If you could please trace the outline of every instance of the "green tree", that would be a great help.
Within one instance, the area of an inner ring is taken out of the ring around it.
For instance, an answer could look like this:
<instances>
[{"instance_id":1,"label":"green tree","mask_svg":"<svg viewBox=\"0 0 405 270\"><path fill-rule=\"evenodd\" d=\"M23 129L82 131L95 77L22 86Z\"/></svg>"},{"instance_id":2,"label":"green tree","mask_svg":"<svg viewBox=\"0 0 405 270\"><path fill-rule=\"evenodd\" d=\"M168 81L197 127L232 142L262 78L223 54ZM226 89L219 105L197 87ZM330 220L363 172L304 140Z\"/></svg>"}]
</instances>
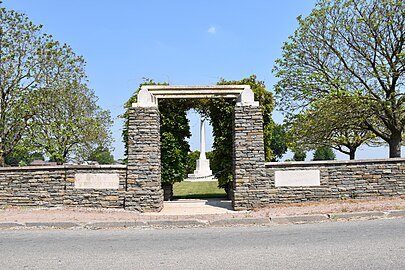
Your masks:
<instances>
[{"instance_id":1,"label":"green tree","mask_svg":"<svg viewBox=\"0 0 405 270\"><path fill-rule=\"evenodd\" d=\"M187 157L186 174L192 174L196 168L196 162L199 158L200 155L200 151L196 150L197 151L192 151L188 153Z\"/></svg>"},{"instance_id":2,"label":"green tree","mask_svg":"<svg viewBox=\"0 0 405 270\"><path fill-rule=\"evenodd\" d=\"M361 145L366 144L370 146L376 145L377 143L375 134L366 129L361 128L362 122L357 118L351 120L350 114L351 107L346 106L350 101L346 101L342 104L343 97L339 99L320 99L312 103L307 110L291 117L287 122L289 123L289 137L291 149L310 150L314 150L322 146L329 146L336 150L349 155L350 159L355 159L355 155L356 151Z\"/></svg>"},{"instance_id":3,"label":"green tree","mask_svg":"<svg viewBox=\"0 0 405 270\"><path fill-rule=\"evenodd\" d=\"M336 158L335 154L332 149L331 147L324 146L315 150L313 158L314 161L321 160L335 160Z\"/></svg>"},{"instance_id":4,"label":"green tree","mask_svg":"<svg viewBox=\"0 0 405 270\"><path fill-rule=\"evenodd\" d=\"M41 89L37 93L41 98L41 103L38 104L40 113L36 114L32 119L29 129L30 134L28 137L36 149L44 149L49 157L60 164L72 159L80 161L84 160L101 145L109 149L112 140L110 129L112 122L109 111L103 110L96 104L97 98L92 90L87 87L87 85L80 82L62 82L62 86L56 85L49 89Z\"/></svg>"},{"instance_id":5,"label":"green tree","mask_svg":"<svg viewBox=\"0 0 405 270\"><path fill-rule=\"evenodd\" d=\"M25 15L17 12L0 7L0 165L4 167L4 158L10 154L20 141L34 113L30 105L34 102L29 94L43 86L44 82L42 76L42 65L39 65L43 59L42 55L37 52L47 44L47 37L40 34L41 26L34 26Z\"/></svg>"},{"instance_id":6,"label":"green tree","mask_svg":"<svg viewBox=\"0 0 405 270\"><path fill-rule=\"evenodd\" d=\"M109 147L99 146L98 147L91 151L88 156L87 159L87 160L99 162L97 163L101 164L114 164L115 162L114 157L111 153Z\"/></svg>"},{"instance_id":7,"label":"green tree","mask_svg":"<svg viewBox=\"0 0 405 270\"><path fill-rule=\"evenodd\" d=\"M29 165L32 161L37 160L45 160L43 154L38 152L32 152L25 150L28 148L24 147L16 146L13 150L13 151L8 154L5 158L5 164L9 166L22 166Z\"/></svg>"},{"instance_id":8,"label":"green tree","mask_svg":"<svg viewBox=\"0 0 405 270\"><path fill-rule=\"evenodd\" d=\"M295 161L305 161L306 157L306 152L301 150L297 150L296 152L295 150L292 160Z\"/></svg>"},{"instance_id":9,"label":"green tree","mask_svg":"<svg viewBox=\"0 0 405 270\"><path fill-rule=\"evenodd\" d=\"M287 133L285 128L284 125L276 124L275 125L273 129L271 138L270 142L270 146L274 156L271 160L271 161L275 162L282 158L282 157L287 151Z\"/></svg>"},{"instance_id":10,"label":"green tree","mask_svg":"<svg viewBox=\"0 0 405 270\"><path fill-rule=\"evenodd\" d=\"M405 2L398 0L388 0L384 1L372 0L319 0L315 8L307 18L298 17L299 27L283 46L283 57L277 60L274 72L280 80L275 87L281 109L290 115L304 111L314 102L320 99L334 98L346 103L346 116L341 118L341 123L353 118L360 123L360 127L371 132L377 137L389 144L390 157L399 157L401 153L400 147L405 124L405 96L403 87L405 82L405 54L404 50L405 38Z\"/></svg>"},{"instance_id":11,"label":"green tree","mask_svg":"<svg viewBox=\"0 0 405 270\"><path fill-rule=\"evenodd\" d=\"M174 100L167 99L159 101L160 121L161 149L161 166L162 170L161 177L163 183L169 183L171 184L182 181L186 176L187 156L190 149L189 142L185 140L191 136L191 135L187 117L187 112L189 109L190 104L185 100L173 99Z\"/></svg>"},{"instance_id":12,"label":"green tree","mask_svg":"<svg viewBox=\"0 0 405 270\"><path fill-rule=\"evenodd\" d=\"M88 148L96 141L106 138L105 134L98 131L109 133L108 129L111 122L108 113L98 108L94 110L96 100L93 92L88 89L85 82L84 61L82 57L76 55L68 45L57 42L49 35L41 33L41 26L36 26L23 14L0 7L0 165L4 165L4 158L10 154L18 145L31 145L24 151L29 152L34 144L36 151L46 152L50 157L62 163L70 153L79 154L79 148L84 145ZM103 119L99 121L101 114Z\"/></svg>"}]
</instances>

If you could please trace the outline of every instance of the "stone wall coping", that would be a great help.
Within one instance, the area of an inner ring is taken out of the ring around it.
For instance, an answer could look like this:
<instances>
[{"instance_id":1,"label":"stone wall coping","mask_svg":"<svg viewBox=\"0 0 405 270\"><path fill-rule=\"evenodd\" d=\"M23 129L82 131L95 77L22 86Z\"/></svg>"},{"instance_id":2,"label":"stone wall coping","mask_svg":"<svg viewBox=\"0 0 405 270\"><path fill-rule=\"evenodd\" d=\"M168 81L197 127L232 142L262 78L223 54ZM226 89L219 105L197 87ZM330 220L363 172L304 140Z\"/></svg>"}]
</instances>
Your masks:
<instances>
[{"instance_id":1,"label":"stone wall coping","mask_svg":"<svg viewBox=\"0 0 405 270\"><path fill-rule=\"evenodd\" d=\"M31 171L36 170L34 171L55 170L60 170L79 169L84 169L95 170L100 169L105 170L112 169L121 170L125 170L127 169L127 165L57 165L55 166L33 166L11 167L0 167L0 172L5 171Z\"/></svg>"},{"instance_id":2,"label":"stone wall coping","mask_svg":"<svg viewBox=\"0 0 405 270\"><path fill-rule=\"evenodd\" d=\"M374 159L352 160L338 160L316 161L300 161L278 162L266 162L264 166L268 168L275 167L305 167L328 166L342 165L371 164L378 164L395 163L400 162L405 163L405 158L389 158L385 159Z\"/></svg>"}]
</instances>

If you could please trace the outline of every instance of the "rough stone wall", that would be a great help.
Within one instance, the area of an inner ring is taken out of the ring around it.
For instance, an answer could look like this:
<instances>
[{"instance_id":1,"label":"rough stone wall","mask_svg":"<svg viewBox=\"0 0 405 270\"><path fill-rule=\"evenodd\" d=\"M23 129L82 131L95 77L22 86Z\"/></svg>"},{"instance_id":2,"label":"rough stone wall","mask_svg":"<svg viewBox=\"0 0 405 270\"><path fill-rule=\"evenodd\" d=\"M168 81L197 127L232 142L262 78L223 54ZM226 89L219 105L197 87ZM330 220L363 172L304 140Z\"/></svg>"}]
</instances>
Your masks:
<instances>
[{"instance_id":1,"label":"rough stone wall","mask_svg":"<svg viewBox=\"0 0 405 270\"><path fill-rule=\"evenodd\" d=\"M160 140L160 115L157 107L134 107L130 109L129 116L128 145L128 161L127 190L133 192L134 196L126 199L126 208L143 212L154 211L160 211L163 206L163 191L161 187L161 179Z\"/></svg>"},{"instance_id":2,"label":"rough stone wall","mask_svg":"<svg viewBox=\"0 0 405 270\"><path fill-rule=\"evenodd\" d=\"M405 196L405 159L386 159L382 160L336 161L302 162L266 163L267 181L268 186L266 203L289 203L294 202L317 201L324 199L353 198L381 197L400 196ZM320 170L320 185L307 187L275 187L275 171L285 171L288 170Z\"/></svg>"},{"instance_id":3,"label":"rough stone wall","mask_svg":"<svg viewBox=\"0 0 405 270\"><path fill-rule=\"evenodd\" d=\"M125 190L126 180L126 166L75 166L59 166L8 168L0 168L0 206L45 206L43 207L66 206L98 207L111 208L125 208L125 198L133 195ZM119 174L119 189L76 189L74 186L76 173Z\"/></svg>"},{"instance_id":4,"label":"rough stone wall","mask_svg":"<svg viewBox=\"0 0 405 270\"><path fill-rule=\"evenodd\" d=\"M405 159L395 159L348 161L287 162L281 163L265 163L264 151L262 115L260 106L236 106L234 111L233 154L233 205L235 210L244 210L256 208L274 203L288 203L353 197L360 198L387 196L405 196ZM160 121L158 108L152 107L143 108L135 107L130 109L128 138L128 166L60 166L9 168L0 168L0 207L13 206L70 206L120 208L144 212L161 210L163 206L163 191L161 187L160 150ZM298 170L320 170L320 186L275 187L275 171L295 171ZM119 189L75 189L75 177L76 173L97 174L119 174Z\"/></svg>"},{"instance_id":5,"label":"rough stone wall","mask_svg":"<svg viewBox=\"0 0 405 270\"><path fill-rule=\"evenodd\" d=\"M237 150L235 154L235 174L234 205L236 210L251 209L275 203L287 203L311 201L317 201L325 199L354 198L405 196L405 159L345 161L310 162L266 163L256 159L257 155L251 155L248 149L258 137L252 133L246 132L236 138ZM38 167L0 168L0 207L15 206L41 206L45 207L64 206L119 208L134 210L138 208L132 204L141 193L136 187L127 188L127 167L121 165L117 166L101 165L99 166L60 166ZM320 170L320 185L307 187L275 187L275 171L294 171L296 170ZM119 174L119 189L75 189L75 177L76 173L97 174ZM251 143L241 142L243 137ZM142 202L146 205L150 202L146 199ZM254 165L263 164L265 169ZM245 158L250 156L250 161ZM143 209L151 209L147 207Z\"/></svg>"},{"instance_id":6,"label":"rough stone wall","mask_svg":"<svg viewBox=\"0 0 405 270\"><path fill-rule=\"evenodd\" d=\"M266 175L264 162L265 160L264 152L263 129L263 124L261 106L235 106L233 118L234 123L233 140L233 195L232 193L234 210L243 210L255 208L263 204L263 199L266 199Z\"/></svg>"}]
</instances>

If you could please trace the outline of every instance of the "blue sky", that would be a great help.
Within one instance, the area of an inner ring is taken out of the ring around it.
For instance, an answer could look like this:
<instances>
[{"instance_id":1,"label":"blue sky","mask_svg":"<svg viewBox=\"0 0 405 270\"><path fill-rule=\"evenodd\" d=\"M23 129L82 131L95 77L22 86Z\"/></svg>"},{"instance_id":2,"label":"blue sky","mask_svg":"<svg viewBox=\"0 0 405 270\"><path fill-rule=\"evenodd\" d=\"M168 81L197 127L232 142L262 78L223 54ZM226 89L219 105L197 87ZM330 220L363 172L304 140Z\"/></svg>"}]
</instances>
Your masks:
<instances>
[{"instance_id":1,"label":"blue sky","mask_svg":"<svg viewBox=\"0 0 405 270\"><path fill-rule=\"evenodd\" d=\"M124 148L121 139L122 122L117 117L123 110L123 105L137 88L144 76L159 82L167 82L173 85L205 85L216 84L220 77L229 80L237 80L256 74L259 80L264 80L270 92L276 80L271 72L275 60L281 56L281 46L297 27L296 17L300 15L308 15L315 4L316 0L252 0L248 1L234 0L202 0L198 1L176 0L167 1L149 0L118 0L114 1L96 0L38 0L34 1L22 0L3 0L3 6L26 14L34 24L42 24L44 32L52 34L56 40L69 44L77 54L83 55L87 62L87 73L91 88L95 90L102 108L110 110L115 120L113 131L115 149L114 154L116 159L123 157ZM366 148L358 153L358 158L382 158L387 156L387 148L371 149ZM190 117L193 136L191 143L192 149L198 149L198 119L195 115ZM275 111L274 118L277 122L282 122L282 116ZM338 159L348 159L343 155L338 155Z\"/></svg>"}]
</instances>

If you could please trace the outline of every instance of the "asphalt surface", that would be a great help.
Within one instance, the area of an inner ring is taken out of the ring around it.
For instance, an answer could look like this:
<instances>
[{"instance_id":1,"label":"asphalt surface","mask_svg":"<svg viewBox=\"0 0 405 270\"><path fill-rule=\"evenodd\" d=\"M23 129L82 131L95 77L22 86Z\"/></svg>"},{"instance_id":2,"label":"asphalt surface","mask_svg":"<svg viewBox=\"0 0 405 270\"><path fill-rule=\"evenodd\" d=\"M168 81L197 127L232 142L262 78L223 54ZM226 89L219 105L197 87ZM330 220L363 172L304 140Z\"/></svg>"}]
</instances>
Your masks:
<instances>
[{"instance_id":1,"label":"asphalt surface","mask_svg":"<svg viewBox=\"0 0 405 270\"><path fill-rule=\"evenodd\" d=\"M405 219L387 219L382 220L351 221L347 222L332 222L309 224L292 224L272 226L222 227L196 228L146 229L137 228L117 230L86 230L80 229L60 230L0 230L0 255L1 269L191 269L195 270L200 269L405 269Z\"/></svg>"}]
</instances>

